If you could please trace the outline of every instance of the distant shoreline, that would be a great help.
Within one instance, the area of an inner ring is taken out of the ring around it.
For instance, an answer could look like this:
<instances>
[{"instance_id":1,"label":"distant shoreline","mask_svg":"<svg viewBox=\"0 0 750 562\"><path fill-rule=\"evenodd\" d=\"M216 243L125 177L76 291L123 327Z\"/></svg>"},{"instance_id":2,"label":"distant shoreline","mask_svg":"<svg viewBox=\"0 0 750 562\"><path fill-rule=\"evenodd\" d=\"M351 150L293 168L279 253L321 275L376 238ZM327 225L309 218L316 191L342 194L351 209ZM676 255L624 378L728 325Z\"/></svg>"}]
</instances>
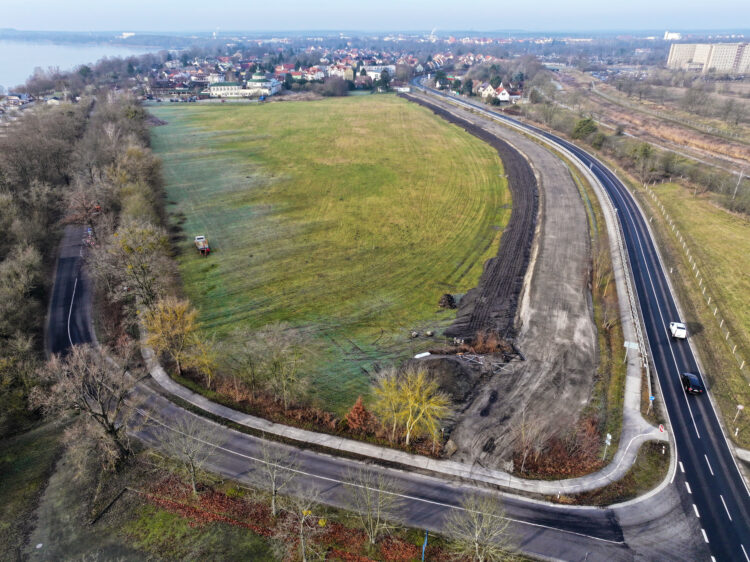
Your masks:
<instances>
[{"instance_id":1,"label":"distant shoreline","mask_svg":"<svg viewBox=\"0 0 750 562\"><path fill-rule=\"evenodd\" d=\"M155 52L162 49L152 47L93 42L63 43L51 40L41 40L35 41L6 38L0 35L0 83L7 92L23 84L34 72L35 68L47 69L51 67L58 67L62 70L69 70L81 65L93 63L105 57L120 57L137 56L150 52Z\"/></svg>"}]
</instances>

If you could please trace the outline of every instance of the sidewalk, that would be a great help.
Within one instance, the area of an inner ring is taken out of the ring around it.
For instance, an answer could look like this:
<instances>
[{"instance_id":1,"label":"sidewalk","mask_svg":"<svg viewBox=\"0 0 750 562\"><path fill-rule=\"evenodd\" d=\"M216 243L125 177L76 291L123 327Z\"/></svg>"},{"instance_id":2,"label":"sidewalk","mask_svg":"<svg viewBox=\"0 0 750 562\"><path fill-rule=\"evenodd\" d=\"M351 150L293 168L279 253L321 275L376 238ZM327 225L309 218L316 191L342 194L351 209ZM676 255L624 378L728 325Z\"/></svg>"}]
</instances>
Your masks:
<instances>
[{"instance_id":1,"label":"sidewalk","mask_svg":"<svg viewBox=\"0 0 750 562\"><path fill-rule=\"evenodd\" d=\"M643 442L654 439L667 441L666 434L648 426L643 432L628 437L627 443L620 446L611 463L601 471L577 478L555 481L529 480L516 477L503 471L467 465L447 460L438 460L350 439L319 433L275 423L237 411L211 401L179 384L170 378L155 358L152 350L144 346L142 352L149 371L154 380L169 393L204 411L246 427L299 442L371 458L376 461L382 461L425 470L443 476L466 479L542 495L571 494L589 491L606 485L623 477L635 460L640 446Z\"/></svg>"}]
</instances>

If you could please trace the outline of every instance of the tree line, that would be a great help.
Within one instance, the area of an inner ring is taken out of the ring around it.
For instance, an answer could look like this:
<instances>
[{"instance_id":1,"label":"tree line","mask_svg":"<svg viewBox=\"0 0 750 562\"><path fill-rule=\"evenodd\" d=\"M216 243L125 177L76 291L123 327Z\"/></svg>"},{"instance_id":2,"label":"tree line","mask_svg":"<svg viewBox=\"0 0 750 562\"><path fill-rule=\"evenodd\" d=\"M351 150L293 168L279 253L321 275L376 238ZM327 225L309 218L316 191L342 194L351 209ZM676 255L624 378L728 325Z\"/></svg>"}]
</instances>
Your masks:
<instances>
[{"instance_id":1,"label":"tree line","mask_svg":"<svg viewBox=\"0 0 750 562\"><path fill-rule=\"evenodd\" d=\"M75 180L77 166L81 159L81 142L87 127L87 117L93 102L88 100L76 105L40 108L33 112L25 112L0 133L0 232L2 236L0 247L0 436L24 429L30 420L27 410L27 396L35 382L34 373L43 357L43 325L49 285L47 272L54 260L64 215L63 206Z\"/></svg>"},{"instance_id":2,"label":"tree line","mask_svg":"<svg viewBox=\"0 0 750 562\"><path fill-rule=\"evenodd\" d=\"M720 204L732 211L750 214L750 185L746 175L738 177L731 173L656 147L650 143L624 135L624 127L619 127L612 133L603 132L592 116L578 114L560 107L548 90L543 95L535 90L530 97L531 103L522 107L525 115L573 138L584 141L594 148L613 158L642 183L669 181L679 181L698 193L712 192L718 195L717 199Z\"/></svg>"}]
</instances>

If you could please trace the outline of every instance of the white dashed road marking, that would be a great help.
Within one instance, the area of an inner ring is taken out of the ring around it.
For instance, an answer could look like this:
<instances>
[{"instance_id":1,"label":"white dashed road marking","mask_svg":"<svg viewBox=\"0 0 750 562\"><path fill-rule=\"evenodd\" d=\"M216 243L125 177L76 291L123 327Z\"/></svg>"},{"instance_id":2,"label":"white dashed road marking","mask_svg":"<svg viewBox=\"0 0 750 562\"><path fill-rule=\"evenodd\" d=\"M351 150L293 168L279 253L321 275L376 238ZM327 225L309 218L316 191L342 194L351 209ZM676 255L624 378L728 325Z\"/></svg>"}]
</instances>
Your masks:
<instances>
[{"instance_id":1,"label":"white dashed road marking","mask_svg":"<svg viewBox=\"0 0 750 562\"><path fill-rule=\"evenodd\" d=\"M720 498L724 507L725 510L728 516L730 521L732 521L732 519L731 514L730 514L724 499L722 495L720 495Z\"/></svg>"}]
</instances>

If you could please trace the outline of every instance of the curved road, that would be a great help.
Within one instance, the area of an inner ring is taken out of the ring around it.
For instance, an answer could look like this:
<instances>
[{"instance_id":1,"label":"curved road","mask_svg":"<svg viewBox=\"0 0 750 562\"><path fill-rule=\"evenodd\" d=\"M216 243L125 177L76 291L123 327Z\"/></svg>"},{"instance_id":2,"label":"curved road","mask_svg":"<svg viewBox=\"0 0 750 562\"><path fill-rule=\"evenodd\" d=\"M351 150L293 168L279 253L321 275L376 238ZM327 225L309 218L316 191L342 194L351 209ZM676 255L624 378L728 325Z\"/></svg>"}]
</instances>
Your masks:
<instances>
[{"instance_id":1,"label":"curved road","mask_svg":"<svg viewBox=\"0 0 750 562\"><path fill-rule=\"evenodd\" d=\"M693 536L698 528L684 516L690 505L675 492L677 486L668 486L646 499L609 509L557 506L506 494L503 500L507 515L512 521L512 530L522 551L546 558L568 560L666 560L709 559L704 544ZM297 457L299 465L297 485L303 488L315 487L320 490L325 502L343 507L345 500L342 481L350 469L360 467L361 463L316 452L294 449L231 430L202 418L203 423L211 426L217 448L212 458L212 470L243 482L254 482L264 447L291 450ZM47 337L48 349L54 353L64 352L70 345L94 341L90 318L91 298L89 283L81 273L83 229L68 227L62 243L50 308ZM465 483L444 480L426 475L370 465L371 470L387 473L404 499L400 517L408 525L440 531L446 513L455 508L467 492L493 493ZM141 384L136 393L142 414L151 422L137 430L138 438L158 448L161 431L174 431L174 420L192 414L174 405L148 384ZM731 527L725 534L730 539L745 540ZM716 459L714 470L723 470L727 465ZM738 510L733 521L739 521L744 515ZM689 478L694 465L685 464ZM707 507L703 518L713 516ZM747 524L746 520L737 525L738 530ZM710 545L714 551L719 538ZM734 502L728 509L739 509Z\"/></svg>"},{"instance_id":2,"label":"curved road","mask_svg":"<svg viewBox=\"0 0 750 562\"><path fill-rule=\"evenodd\" d=\"M584 150L546 131L460 99L430 90L434 94L475 110L479 108L494 118L528 130L569 151L591 170L607 192L617 210L622 228L648 339L651 355L666 406L677 448L679 468L675 481L681 492L683 502L699 521L701 536L716 560L744 560L750 562L750 494L740 473L708 395L697 397L686 395L679 378L681 372L701 373L689 340L673 340L668 331L668 323L680 318L679 310L647 222L632 195L612 171Z\"/></svg>"}]
</instances>

